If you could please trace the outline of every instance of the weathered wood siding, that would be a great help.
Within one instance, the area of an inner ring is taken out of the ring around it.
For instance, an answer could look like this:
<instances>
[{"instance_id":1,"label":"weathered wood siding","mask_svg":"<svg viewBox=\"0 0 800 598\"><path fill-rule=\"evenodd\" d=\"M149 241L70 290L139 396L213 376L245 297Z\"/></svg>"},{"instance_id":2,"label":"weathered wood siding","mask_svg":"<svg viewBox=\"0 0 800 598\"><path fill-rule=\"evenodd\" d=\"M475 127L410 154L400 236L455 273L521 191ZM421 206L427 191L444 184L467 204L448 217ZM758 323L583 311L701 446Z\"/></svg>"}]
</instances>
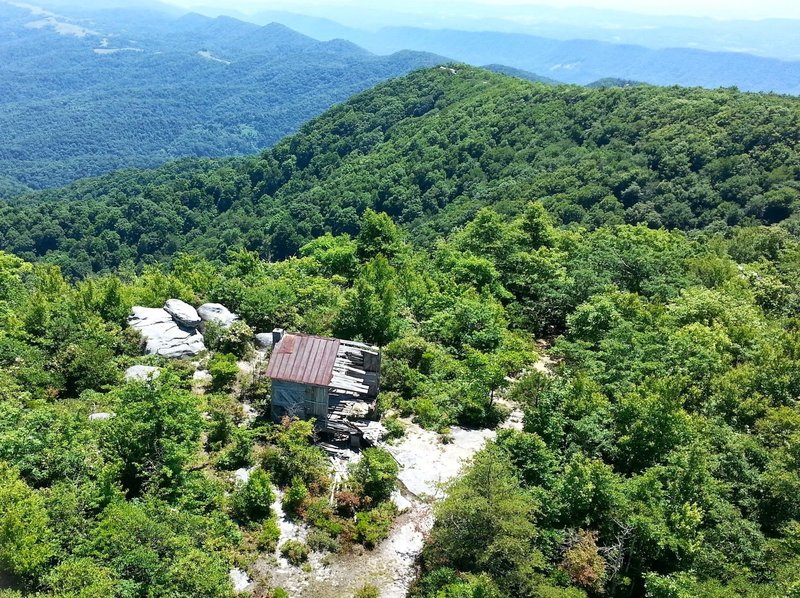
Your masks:
<instances>
[{"instance_id":1,"label":"weathered wood siding","mask_svg":"<svg viewBox=\"0 0 800 598\"><path fill-rule=\"evenodd\" d=\"M273 421L278 422L284 417L296 417L300 419L316 418L319 423L323 423L327 420L328 406L328 388L278 380L272 380L271 413Z\"/></svg>"}]
</instances>

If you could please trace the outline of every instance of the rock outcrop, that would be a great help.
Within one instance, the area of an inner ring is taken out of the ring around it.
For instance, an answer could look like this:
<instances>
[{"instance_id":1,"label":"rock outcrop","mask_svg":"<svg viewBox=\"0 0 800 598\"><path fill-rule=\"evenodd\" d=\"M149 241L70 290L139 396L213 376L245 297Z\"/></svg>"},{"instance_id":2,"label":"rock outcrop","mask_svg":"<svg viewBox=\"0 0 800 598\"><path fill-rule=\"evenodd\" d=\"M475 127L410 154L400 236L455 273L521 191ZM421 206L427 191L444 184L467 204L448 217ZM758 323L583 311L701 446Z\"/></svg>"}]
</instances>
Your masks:
<instances>
[{"instance_id":1,"label":"rock outcrop","mask_svg":"<svg viewBox=\"0 0 800 598\"><path fill-rule=\"evenodd\" d=\"M134 365L126 369L124 377L126 381L148 381L157 378L160 374L160 368L152 366L142 365Z\"/></svg>"},{"instance_id":2,"label":"rock outcrop","mask_svg":"<svg viewBox=\"0 0 800 598\"><path fill-rule=\"evenodd\" d=\"M177 323L189 329L195 329L201 324L201 318L196 309L184 301L177 299L170 299L166 301L163 309L172 316Z\"/></svg>"},{"instance_id":3,"label":"rock outcrop","mask_svg":"<svg viewBox=\"0 0 800 598\"><path fill-rule=\"evenodd\" d=\"M260 348L264 349L268 349L273 347L273 333L259 333L255 335L255 339L256 345Z\"/></svg>"},{"instance_id":4,"label":"rock outcrop","mask_svg":"<svg viewBox=\"0 0 800 598\"><path fill-rule=\"evenodd\" d=\"M89 415L88 419L91 421L102 421L111 419L114 415L113 413L105 412L96 412L98 413L93 413Z\"/></svg>"},{"instance_id":5,"label":"rock outcrop","mask_svg":"<svg viewBox=\"0 0 800 598\"><path fill-rule=\"evenodd\" d=\"M205 349L203 337L196 329L196 325L200 322L199 316L192 320L190 312L180 313L180 318L176 318L173 314L165 309L134 306L131 315L128 319L128 324L135 329L139 330L146 342L146 351L150 354L156 354L172 358L182 358L196 355ZM186 321L196 321L195 327L187 326L182 322ZM176 308L173 302L178 300L169 300L166 305ZM189 305L192 311L196 315L196 310Z\"/></svg>"},{"instance_id":6,"label":"rock outcrop","mask_svg":"<svg viewBox=\"0 0 800 598\"><path fill-rule=\"evenodd\" d=\"M213 322L227 329L232 323L238 319L238 315L232 312L224 306L218 303L207 303L200 306L196 311L203 322Z\"/></svg>"}]
</instances>

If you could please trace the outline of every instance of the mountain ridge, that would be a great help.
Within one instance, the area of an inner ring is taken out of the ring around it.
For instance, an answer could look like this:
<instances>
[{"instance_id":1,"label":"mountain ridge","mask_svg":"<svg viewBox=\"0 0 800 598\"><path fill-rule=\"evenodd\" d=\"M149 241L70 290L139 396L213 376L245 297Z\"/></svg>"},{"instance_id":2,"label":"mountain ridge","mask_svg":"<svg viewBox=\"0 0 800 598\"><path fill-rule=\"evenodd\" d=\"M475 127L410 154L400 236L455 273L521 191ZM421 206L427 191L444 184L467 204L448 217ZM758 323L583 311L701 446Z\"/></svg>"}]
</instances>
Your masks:
<instances>
[{"instance_id":1,"label":"mountain ridge","mask_svg":"<svg viewBox=\"0 0 800 598\"><path fill-rule=\"evenodd\" d=\"M55 262L75 277L110 268L170 260L177 252L188 251L219 260L236 246L276 259L295 254L303 243L326 232L356 234L360 215L368 208L388 213L422 245L464 224L483 206L514 215L532 198L541 201L561 227L590 227L627 223L686 230L722 230L738 224L782 223L794 231L800 199L799 171L794 161L800 146L800 99L733 91L636 86L593 89L535 83L457 64L414 71L408 76L383 83L334 107L261 155L231 160L182 161L151 172L127 171L20 198L0 211L0 247L28 259ZM155 233L143 224L156 214L161 225Z\"/></svg>"},{"instance_id":2,"label":"mountain ridge","mask_svg":"<svg viewBox=\"0 0 800 598\"><path fill-rule=\"evenodd\" d=\"M0 72L0 86L9 91L0 98L0 125L11 141L0 149L0 197L18 193L21 187L40 188L57 186L79 178L127 167L150 167L184 156L211 157L251 154L269 146L327 108L383 80L446 61L429 53L405 52L380 57L345 41L318 41L279 24L260 26L225 17L215 19L191 14L165 24L161 15L140 14L113 36L106 25L112 17L106 14L95 23L89 17L72 19L55 14L40 28L27 27L36 18L25 9L0 3L0 35L0 59L9 67ZM59 33L58 24L78 24L90 33L78 35L71 29Z\"/></svg>"}]
</instances>

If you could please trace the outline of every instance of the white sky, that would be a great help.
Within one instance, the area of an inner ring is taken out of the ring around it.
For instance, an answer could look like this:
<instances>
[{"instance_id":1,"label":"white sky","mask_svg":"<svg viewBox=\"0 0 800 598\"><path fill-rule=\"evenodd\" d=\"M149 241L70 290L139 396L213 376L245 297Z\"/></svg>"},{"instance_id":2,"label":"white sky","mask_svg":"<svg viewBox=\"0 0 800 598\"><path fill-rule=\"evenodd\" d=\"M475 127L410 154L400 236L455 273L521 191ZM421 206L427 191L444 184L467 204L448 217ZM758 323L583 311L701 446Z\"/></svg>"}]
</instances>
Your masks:
<instances>
[{"instance_id":1,"label":"white sky","mask_svg":"<svg viewBox=\"0 0 800 598\"><path fill-rule=\"evenodd\" d=\"M701 16L727 19L800 18L800 1L796 0L675 0L663 1L631 0L555 0L535 2L528 0L470 0L473 4L510 6L519 5L542 5L564 7L587 7L620 10L634 13L647 14L696 16Z\"/></svg>"}]
</instances>

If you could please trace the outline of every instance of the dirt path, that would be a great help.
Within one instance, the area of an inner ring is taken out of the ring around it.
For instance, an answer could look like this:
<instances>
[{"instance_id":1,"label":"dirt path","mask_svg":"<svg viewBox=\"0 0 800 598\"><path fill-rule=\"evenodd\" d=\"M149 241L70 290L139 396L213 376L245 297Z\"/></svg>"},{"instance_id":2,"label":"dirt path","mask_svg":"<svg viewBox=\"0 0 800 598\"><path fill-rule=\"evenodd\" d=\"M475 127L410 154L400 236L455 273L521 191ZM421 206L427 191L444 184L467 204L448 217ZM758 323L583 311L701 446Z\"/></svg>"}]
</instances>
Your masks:
<instances>
[{"instance_id":1,"label":"dirt path","mask_svg":"<svg viewBox=\"0 0 800 598\"><path fill-rule=\"evenodd\" d=\"M423 429L408 420L405 437L396 445L384 445L396 458L401 467L398 477L400 482L399 496L395 500L404 511L397 517L388 538L371 551L356 546L350 553L331 555L312 554L309 560L312 569L307 572L292 566L277 554L260 560L255 567L260 573L268 574L272 585L285 588L292 598L347 598L365 584L375 585L380 591L381 598L405 598L417 574L417 560L422 550L425 538L433 524L432 502L444 496L442 485L456 476L463 466L496 432L489 430L470 430L452 428L452 443L442 444L438 434ZM275 505L282 532L280 543L291 537L302 538L305 532L304 528L286 519L279 505Z\"/></svg>"},{"instance_id":2,"label":"dirt path","mask_svg":"<svg viewBox=\"0 0 800 598\"><path fill-rule=\"evenodd\" d=\"M456 477L467 462L490 440L496 438L496 431L487 429L471 430L456 427L452 428L452 441L444 445L437 433L423 429L409 420L404 420L407 432L397 444L382 444L400 464L398 491L395 500L402 512L396 520L388 538L371 551L356 546L350 553L330 555L312 554L309 559L310 571L292 566L277 554L261 559L255 566L271 585L284 588L292 598L349 598L358 589L368 583L379 588L381 598L405 598L418 573L418 561L427 535L434 523L432 503L444 497L444 485ZM287 519L277 503L276 508L282 533L280 543L290 538L304 538L306 530L303 525ZM499 427L521 430L523 414L518 405L502 398L512 415ZM345 472L348 458L358 458L353 454L345 454L333 460L338 476ZM544 354L532 368L545 373L550 373L552 361Z\"/></svg>"}]
</instances>

